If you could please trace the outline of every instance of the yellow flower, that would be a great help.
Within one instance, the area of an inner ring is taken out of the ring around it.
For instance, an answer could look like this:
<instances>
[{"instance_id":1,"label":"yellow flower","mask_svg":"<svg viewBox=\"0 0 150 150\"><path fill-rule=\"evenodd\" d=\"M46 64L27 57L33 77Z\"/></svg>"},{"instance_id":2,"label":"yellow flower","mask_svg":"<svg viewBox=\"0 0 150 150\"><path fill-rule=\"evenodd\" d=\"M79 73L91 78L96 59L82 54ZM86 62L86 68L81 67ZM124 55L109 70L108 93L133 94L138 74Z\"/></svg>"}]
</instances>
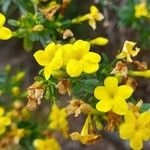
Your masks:
<instances>
[{"instance_id":1,"label":"yellow flower","mask_svg":"<svg viewBox=\"0 0 150 150\"><path fill-rule=\"evenodd\" d=\"M90 13L86 14L82 16L80 16L72 20L72 23L80 23L87 20L89 21L89 24L92 28L94 31L96 28L96 21L100 21L104 19L104 18L103 14L99 12L98 8L96 6L92 5L90 8Z\"/></svg>"},{"instance_id":2,"label":"yellow flower","mask_svg":"<svg viewBox=\"0 0 150 150\"><path fill-rule=\"evenodd\" d=\"M91 40L90 43L92 45L98 45L102 46L107 44L108 43L108 39L102 37L98 37L98 38Z\"/></svg>"},{"instance_id":3,"label":"yellow flower","mask_svg":"<svg viewBox=\"0 0 150 150\"><path fill-rule=\"evenodd\" d=\"M137 76L141 77L150 78L150 70L147 70L143 71L129 71L128 74L133 76Z\"/></svg>"},{"instance_id":4,"label":"yellow flower","mask_svg":"<svg viewBox=\"0 0 150 150\"><path fill-rule=\"evenodd\" d=\"M6 129L6 127L10 125L11 124L11 120L10 117L6 116L4 116L4 110L1 106L0 109L0 135L4 133Z\"/></svg>"},{"instance_id":5,"label":"yellow flower","mask_svg":"<svg viewBox=\"0 0 150 150\"><path fill-rule=\"evenodd\" d=\"M98 135L93 132L95 131L92 125L92 122L91 117L89 114L88 116L83 127L81 131L81 133L77 132L72 132L74 133L70 134L71 139L74 141L79 141L83 144L92 144L99 140L100 138L101 140L101 135Z\"/></svg>"},{"instance_id":6,"label":"yellow flower","mask_svg":"<svg viewBox=\"0 0 150 150\"><path fill-rule=\"evenodd\" d=\"M89 21L89 25L93 28L94 31L96 28L96 20L99 21L103 20L104 18L103 14L101 14L97 8L97 6L96 8L93 4L90 8L90 14L88 14Z\"/></svg>"},{"instance_id":7,"label":"yellow flower","mask_svg":"<svg viewBox=\"0 0 150 150\"><path fill-rule=\"evenodd\" d=\"M135 17L139 18L143 16L144 17L148 17L149 19L150 15L148 11L146 2L142 1L144 2L138 3L140 4L135 5Z\"/></svg>"},{"instance_id":8,"label":"yellow flower","mask_svg":"<svg viewBox=\"0 0 150 150\"><path fill-rule=\"evenodd\" d=\"M4 22L5 24L6 19L4 15L0 13L0 39L5 40L6 40L12 37L12 33L11 30L6 27L4 27Z\"/></svg>"},{"instance_id":9,"label":"yellow flower","mask_svg":"<svg viewBox=\"0 0 150 150\"><path fill-rule=\"evenodd\" d=\"M122 52L118 55L115 57L118 59L122 59L126 58L127 60L127 62L133 62L131 58L131 55L133 57L137 56L138 52L139 54L140 49L138 48L136 46L134 51L134 45L135 47L136 43L131 41L125 41Z\"/></svg>"},{"instance_id":10,"label":"yellow flower","mask_svg":"<svg viewBox=\"0 0 150 150\"><path fill-rule=\"evenodd\" d=\"M65 108L60 109L56 104L54 104L51 109L52 109L52 110L49 116L50 123L49 124L49 129L56 130L58 130L62 132L65 138L66 137L67 139L68 135L68 131L69 127L68 126L68 122L66 118L67 118L67 114L65 110Z\"/></svg>"},{"instance_id":11,"label":"yellow flower","mask_svg":"<svg viewBox=\"0 0 150 150\"><path fill-rule=\"evenodd\" d=\"M55 138L51 138L49 139L43 139L45 140L41 139L38 139L34 140L33 144L36 149L37 150L61 150L61 148L59 144Z\"/></svg>"},{"instance_id":12,"label":"yellow flower","mask_svg":"<svg viewBox=\"0 0 150 150\"><path fill-rule=\"evenodd\" d=\"M13 123L11 126L11 129L9 133L10 135L13 139L13 143L15 144L19 144L20 139L24 137L25 133L25 129L21 128L18 128L16 124Z\"/></svg>"},{"instance_id":13,"label":"yellow flower","mask_svg":"<svg viewBox=\"0 0 150 150\"><path fill-rule=\"evenodd\" d=\"M111 110L115 113L120 115L124 115L127 112L128 108L127 102L125 100L131 96L133 92L133 90L130 86L126 85L124 85L118 86L118 79L114 77L107 77L104 82L104 85L106 86L100 86L96 87L94 91L94 96L101 102L98 102L96 106L97 110L101 111L102 112L107 112Z\"/></svg>"},{"instance_id":14,"label":"yellow flower","mask_svg":"<svg viewBox=\"0 0 150 150\"><path fill-rule=\"evenodd\" d=\"M130 140L130 144L131 148L135 149L136 150L142 149L143 145L142 140L146 141L150 139L150 112L145 112L137 116L135 116L135 115L132 111L128 111L128 113L124 116L125 122L122 124L121 124L119 128L120 136L123 139L128 139Z\"/></svg>"},{"instance_id":15,"label":"yellow flower","mask_svg":"<svg viewBox=\"0 0 150 150\"><path fill-rule=\"evenodd\" d=\"M67 60L65 64L66 64L66 70L68 74L72 77L76 77L80 75L83 72L87 73L91 73L96 72L99 68L99 63L101 59L100 55L93 52L89 52L90 48L90 44L87 42L82 40L78 40L71 46L70 44L71 49L69 49L64 52L65 56L64 60L65 59Z\"/></svg>"},{"instance_id":16,"label":"yellow flower","mask_svg":"<svg viewBox=\"0 0 150 150\"><path fill-rule=\"evenodd\" d=\"M34 56L36 60L40 65L45 67L44 70L44 75L47 80L49 79L53 71L57 71L58 70L62 67L63 61L62 56L62 52L61 45L57 44L59 45L55 45L55 43L51 43L47 45L45 49L46 50L40 50L35 53Z\"/></svg>"}]
</instances>

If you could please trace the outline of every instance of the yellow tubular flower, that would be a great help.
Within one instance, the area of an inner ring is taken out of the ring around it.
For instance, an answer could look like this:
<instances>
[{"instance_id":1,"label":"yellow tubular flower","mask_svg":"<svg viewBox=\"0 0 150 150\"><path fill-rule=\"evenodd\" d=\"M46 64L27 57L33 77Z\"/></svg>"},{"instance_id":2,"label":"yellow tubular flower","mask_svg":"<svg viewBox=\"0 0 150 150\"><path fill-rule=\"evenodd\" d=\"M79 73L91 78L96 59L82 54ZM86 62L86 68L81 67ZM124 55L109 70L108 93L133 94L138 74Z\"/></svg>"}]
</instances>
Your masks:
<instances>
[{"instance_id":1,"label":"yellow tubular flower","mask_svg":"<svg viewBox=\"0 0 150 150\"><path fill-rule=\"evenodd\" d=\"M36 149L37 150L61 150L61 148L59 144L55 138L51 138L49 139L43 139L45 140L41 139L38 139L34 140L33 144Z\"/></svg>"},{"instance_id":2,"label":"yellow tubular flower","mask_svg":"<svg viewBox=\"0 0 150 150\"><path fill-rule=\"evenodd\" d=\"M91 40L90 43L92 45L98 45L103 46L107 44L108 43L108 39L102 37L98 37L98 38Z\"/></svg>"},{"instance_id":3,"label":"yellow tubular flower","mask_svg":"<svg viewBox=\"0 0 150 150\"><path fill-rule=\"evenodd\" d=\"M83 144L92 144L96 142L101 139L101 135L98 135L94 133L95 130L92 124L91 116L89 114L86 120L81 131L81 133L77 132L72 132L74 133L70 134L71 139L74 141L79 141Z\"/></svg>"},{"instance_id":4,"label":"yellow tubular flower","mask_svg":"<svg viewBox=\"0 0 150 150\"><path fill-rule=\"evenodd\" d=\"M0 135L4 133L6 129L6 127L10 125L11 124L11 120L10 117L6 116L4 116L4 110L1 106L0 109Z\"/></svg>"},{"instance_id":5,"label":"yellow tubular flower","mask_svg":"<svg viewBox=\"0 0 150 150\"><path fill-rule=\"evenodd\" d=\"M34 56L36 60L40 65L45 67L44 70L44 75L47 81L49 79L53 71L55 71L59 70L62 66L63 62L62 53L61 45L57 44L59 45L55 45L55 43L50 43L50 44L46 46L45 50L40 50L36 52L35 52Z\"/></svg>"},{"instance_id":6,"label":"yellow tubular flower","mask_svg":"<svg viewBox=\"0 0 150 150\"><path fill-rule=\"evenodd\" d=\"M131 148L135 150L139 150L142 149L143 145L142 140L146 141L150 139L150 112L145 112L139 115L140 116L135 116L135 115L132 111L128 111L128 113L124 116L125 120L126 121L122 124L121 124L119 128L120 136L123 139L128 139L130 140L130 144Z\"/></svg>"},{"instance_id":7,"label":"yellow tubular flower","mask_svg":"<svg viewBox=\"0 0 150 150\"><path fill-rule=\"evenodd\" d=\"M130 86L126 85L124 85L118 86L118 79L114 77L107 77L104 82L104 85L106 86L100 86L96 87L94 91L94 96L101 102L98 102L96 106L97 110L101 111L102 112L107 112L111 110L115 113L120 115L124 115L127 112L128 108L127 102L125 100L131 96L133 92L133 90Z\"/></svg>"},{"instance_id":8,"label":"yellow tubular flower","mask_svg":"<svg viewBox=\"0 0 150 150\"><path fill-rule=\"evenodd\" d=\"M143 71L129 71L128 74L133 76L137 76L141 77L150 78L150 70L147 70Z\"/></svg>"},{"instance_id":9,"label":"yellow tubular flower","mask_svg":"<svg viewBox=\"0 0 150 150\"><path fill-rule=\"evenodd\" d=\"M72 77L76 77L80 75L83 72L87 73L91 73L95 72L99 69L99 65L98 63L100 62L101 58L99 54L93 52L89 52L90 48L90 44L88 42L81 40L77 40L79 41L76 41L73 45L72 49L67 49L71 51L71 54L69 54L70 59L67 60L69 61L65 63L67 64L66 69L67 73ZM67 58L66 56L65 58Z\"/></svg>"},{"instance_id":10,"label":"yellow tubular flower","mask_svg":"<svg viewBox=\"0 0 150 150\"><path fill-rule=\"evenodd\" d=\"M133 57L137 56L138 52L139 54L140 49L136 47L134 51L134 45L135 47L136 43L131 41L125 41L125 43L124 43L122 52L118 55L115 57L118 59L122 59L126 58L127 60L127 62L133 62L133 60L131 59L131 55Z\"/></svg>"},{"instance_id":11,"label":"yellow tubular flower","mask_svg":"<svg viewBox=\"0 0 150 150\"><path fill-rule=\"evenodd\" d=\"M94 31L96 28L96 20L99 21L103 20L104 18L103 14L99 12L99 11L96 6L92 5L90 8L90 14L88 16L89 20L89 24L93 29Z\"/></svg>"},{"instance_id":12,"label":"yellow tubular flower","mask_svg":"<svg viewBox=\"0 0 150 150\"><path fill-rule=\"evenodd\" d=\"M60 109L55 103L52 107L52 110L49 116L50 123L49 124L49 129L56 130L58 130L62 132L65 138L66 137L67 139L68 135L68 131L69 127L68 128L68 123L67 119L66 119L68 115L67 114L65 110L65 108Z\"/></svg>"},{"instance_id":13,"label":"yellow tubular flower","mask_svg":"<svg viewBox=\"0 0 150 150\"><path fill-rule=\"evenodd\" d=\"M4 27L4 22L5 24L6 19L4 15L0 13L0 39L5 40L7 40L11 38L12 36L12 34L11 30L6 27Z\"/></svg>"},{"instance_id":14,"label":"yellow tubular flower","mask_svg":"<svg viewBox=\"0 0 150 150\"><path fill-rule=\"evenodd\" d=\"M150 17L150 13L148 11L147 7L146 2L142 1L144 2L138 3L140 4L135 5L135 17L139 18L143 16L144 17L148 17L149 18Z\"/></svg>"}]
</instances>

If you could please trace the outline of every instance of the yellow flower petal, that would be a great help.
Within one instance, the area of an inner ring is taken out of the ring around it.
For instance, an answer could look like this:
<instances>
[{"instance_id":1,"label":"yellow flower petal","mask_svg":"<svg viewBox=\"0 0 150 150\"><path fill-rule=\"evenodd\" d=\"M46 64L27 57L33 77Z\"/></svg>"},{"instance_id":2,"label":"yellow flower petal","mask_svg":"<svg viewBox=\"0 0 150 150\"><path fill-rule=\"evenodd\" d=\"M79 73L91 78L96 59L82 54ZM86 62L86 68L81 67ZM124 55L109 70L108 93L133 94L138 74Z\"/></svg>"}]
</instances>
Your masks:
<instances>
[{"instance_id":1,"label":"yellow flower petal","mask_svg":"<svg viewBox=\"0 0 150 150\"><path fill-rule=\"evenodd\" d=\"M113 87L113 88L118 86L118 79L114 77L107 77L104 81L104 85L107 87Z\"/></svg>"},{"instance_id":2,"label":"yellow flower petal","mask_svg":"<svg viewBox=\"0 0 150 150\"><path fill-rule=\"evenodd\" d=\"M90 63L96 63L100 62L101 58L99 54L93 52L89 52L87 53L83 56L83 60Z\"/></svg>"},{"instance_id":3,"label":"yellow flower petal","mask_svg":"<svg viewBox=\"0 0 150 150\"><path fill-rule=\"evenodd\" d=\"M98 21L100 21L104 19L104 17L102 13L97 13L99 14L95 14L95 19Z\"/></svg>"},{"instance_id":4,"label":"yellow flower petal","mask_svg":"<svg viewBox=\"0 0 150 150\"><path fill-rule=\"evenodd\" d=\"M73 50L74 50L74 46L71 44L67 44L63 45L63 65L66 66L68 62L74 55Z\"/></svg>"},{"instance_id":5,"label":"yellow flower petal","mask_svg":"<svg viewBox=\"0 0 150 150\"><path fill-rule=\"evenodd\" d=\"M84 71L86 73L91 73L95 72L99 69L99 65L97 64L92 64L88 62L84 62L83 72Z\"/></svg>"},{"instance_id":6,"label":"yellow flower petal","mask_svg":"<svg viewBox=\"0 0 150 150\"><path fill-rule=\"evenodd\" d=\"M0 13L0 28L3 26L6 20L5 16L4 15Z\"/></svg>"},{"instance_id":7,"label":"yellow flower petal","mask_svg":"<svg viewBox=\"0 0 150 150\"><path fill-rule=\"evenodd\" d=\"M83 55L87 53L90 49L90 45L87 41L80 40L76 41L73 45L74 45L74 52L76 56L76 59L81 59Z\"/></svg>"},{"instance_id":8,"label":"yellow flower petal","mask_svg":"<svg viewBox=\"0 0 150 150\"><path fill-rule=\"evenodd\" d=\"M69 60L69 61L66 68L67 73L72 77L76 77L80 75L82 73L83 69L83 62L81 61L77 61L76 59L73 59Z\"/></svg>"},{"instance_id":9,"label":"yellow flower petal","mask_svg":"<svg viewBox=\"0 0 150 150\"><path fill-rule=\"evenodd\" d=\"M6 127L4 125L0 124L0 135L4 133L6 129Z\"/></svg>"},{"instance_id":10,"label":"yellow flower petal","mask_svg":"<svg viewBox=\"0 0 150 150\"><path fill-rule=\"evenodd\" d=\"M0 108L0 116L1 116L4 114L4 110L1 106Z\"/></svg>"},{"instance_id":11,"label":"yellow flower petal","mask_svg":"<svg viewBox=\"0 0 150 150\"><path fill-rule=\"evenodd\" d=\"M52 67L49 65L45 67L44 70L44 75L47 81L49 79L52 73Z\"/></svg>"},{"instance_id":12,"label":"yellow flower petal","mask_svg":"<svg viewBox=\"0 0 150 150\"><path fill-rule=\"evenodd\" d=\"M117 92L115 96L115 98L121 98L125 99L129 98L132 94L133 93L133 89L129 86L127 85L121 85L120 87L119 85Z\"/></svg>"},{"instance_id":13,"label":"yellow flower petal","mask_svg":"<svg viewBox=\"0 0 150 150\"><path fill-rule=\"evenodd\" d=\"M12 37L12 33L11 30L5 27L1 27L0 30L0 39L5 40L7 40L11 38Z\"/></svg>"},{"instance_id":14,"label":"yellow flower petal","mask_svg":"<svg viewBox=\"0 0 150 150\"><path fill-rule=\"evenodd\" d=\"M92 5L90 8L90 10L91 14L95 14L99 12L99 11L96 6Z\"/></svg>"},{"instance_id":15,"label":"yellow flower petal","mask_svg":"<svg viewBox=\"0 0 150 150\"><path fill-rule=\"evenodd\" d=\"M35 58L38 63L42 66L47 66L50 62L51 61L49 56L48 53L44 52L46 51L40 50L38 51L34 54L34 56Z\"/></svg>"},{"instance_id":16,"label":"yellow flower petal","mask_svg":"<svg viewBox=\"0 0 150 150\"><path fill-rule=\"evenodd\" d=\"M45 48L45 52L46 50L49 54L50 55L55 53L56 51L56 46L54 42L49 43Z\"/></svg>"},{"instance_id":17,"label":"yellow flower petal","mask_svg":"<svg viewBox=\"0 0 150 150\"><path fill-rule=\"evenodd\" d=\"M93 18L89 19L89 24L92 28L94 31L96 28L96 23L95 19L91 19Z\"/></svg>"},{"instance_id":18,"label":"yellow flower petal","mask_svg":"<svg viewBox=\"0 0 150 150\"><path fill-rule=\"evenodd\" d=\"M135 116L132 111L128 111L124 117L125 118L125 122L128 122L132 124L135 124L136 120Z\"/></svg>"},{"instance_id":19,"label":"yellow flower petal","mask_svg":"<svg viewBox=\"0 0 150 150\"><path fill-rule=\"evenodd\" d=\"M56 51L55 55L50 64L53 70L58 70L62 67L63 63L62 53L62 49L60 48Z\"/></svg>"},{"instance_id":20,"label":"yellow flower petal","mask_svg":"<svg viewBox=\"0 0 150 150\"><path fill-rule=\"evenodd\" d=\"M135 129L135 125L130 123L124 123L120 125L119 128L120 137L123 139L129 139L133 137L134 135Z\"/></svg>"},{"instance_id":21,"label":"yellow flower petal","mask_svg":"<svg viewBox=\"0 0 150 150\"><path fill-rule=\"evenodd\" d=\"M6 116L4 118L3 116L3 121L5 125L5 126L9 126L11 124L11 120L10 117Z\"/></svg>"},{"instance_id":22,"label":"yellow flower petal","mask_svg":"<svg viewBox=\"0 0 150 150\"><path fill-rule=\"evenodd\" d=\"M44 147L44 143L42 139L36 139L36 141L35 139L33 143L34 147L35 147L39 149L40 150Z\"/></svg>"},{"instance_id":23,"label":"yellow flower petal","mask_svg":"<svg viewBox=\"0 0 150 150\"><path fill-rule=\"evenodd\" d=\"M110 98L106 90L105 91L105 87L101 86L97 86L99 87L96 87L94 91L94 95L98 100L105 99L106 99L106 100Z\"/></svg>"},{"instance_id":24,"label":"yellow flower petal","mask_svg":"<svg viewBox=\"0 0 150 150\"><path fill-rule=\"evenodd\" d=\"M99 62L101 58L100 55L97 54L93 52L90 52L86 53L83 57L84 64L83 68L84 72L88 73L92 73L98 70L99 68L98 62Z\"/></svg>"},{"instance_id":25,"label":"yellow flower petal","mask_svg":"<svg viewBox=\"0 0 150 150\"><path fill-rule=\"evenodd\" d=\"M117 114L122 115L126 114L128 110L128 106L126 101L121 99L116 99L113 107L112 110L114 112Z\"/></svg>"},{"instance_id":26,"label":"yellow flower petal","mask_svg":"<svg viewBox=\"0 0 150 150\"><path fill-rule=\"evenodd\" d=\"M146 141L150 139L150 128L148 126L142 129L141 130L142 135L142 139ZM147 119L148 119L148 118L147 117Z\"/></svg>"},{"instance_id":27,"label":"yellow flower petal","mask_svg":"<svg viewBox=\"0 0 150 150\"><path fill-rule=\"evenodd\" d=\"M141 139L141 134L142 133L138 132L134 134L136 135L134 137L130 139L130 144L131 148L134 148L132 149L138 150L142 149L143 145L142 138Z\"/></svg>"},{"instance_id":28,"label":"yellow flower petal","mask_svg":"<svg viewBox=\"0 0 150 150\"><path fill-rule=\"evenodd\" d=\"M145 126L149 124L150 122L150 111L146 111L148 112L145 112L141 114L140 115L138 119L138 123L139 122L141 126Z\"/></svg>"},{"instance_id":29,"label":"yellow flower petal","mask_svg":"<svg viewBox=\"0 0 150 150\"><path fill-rule=\"evenodd\" d=\"M107 112L111 110L113 106L113 101L111 100L102 100L96 104L96 109L99 111L103 112Z\"/></svg>"}]
</instances>

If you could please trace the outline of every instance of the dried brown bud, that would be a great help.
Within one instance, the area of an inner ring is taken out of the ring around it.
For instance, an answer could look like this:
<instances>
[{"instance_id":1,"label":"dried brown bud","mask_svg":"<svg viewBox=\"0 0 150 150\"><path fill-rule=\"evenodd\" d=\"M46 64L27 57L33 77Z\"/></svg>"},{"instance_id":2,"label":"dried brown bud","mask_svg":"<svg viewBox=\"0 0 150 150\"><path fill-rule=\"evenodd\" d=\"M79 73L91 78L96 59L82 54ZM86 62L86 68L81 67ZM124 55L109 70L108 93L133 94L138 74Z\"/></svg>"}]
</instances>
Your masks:
<instances>
[{"instance_id":1,"label":"dried brown bud","mask_svg":"<svg viewBox=\"0 0 150 150\"><path fill-rule=\"evenodd\" d=\"M128 72L128 68L127 68L126 64L122 63L124 62L119 61L119 63L118 61L115 67L111 73L112 74L119 74L124 77L127 77Z\"/></svg>"},{"instance_id":2,"label":"dried brown bud","mask_svg":"<svg viewBox=\"0 0 150 150\"><path fill-rule=\"evenodd\" d=\"M64 12L68 6L70 4L71 0L63 0L63 3L61 7L61 13L64 14Z\"/></svg>"},{"instance_id":3,"label":"dried brown bud","mask_svg":"<svg viewBox=\"0 0 150 150\"><path fill-rule=\"evenodd\" d=\"M66 29L63 34L63 39L66 39L74 36L73 32L71 30L67 29Z\"/></svg>"},{"instance_id":4,"label":"dried brown bud","mask_svg":"<svg viewBox=\"0 0 150 150\"><path fill-rule=\"evenodd\" d=\"M56 88L58 88L60 94L61 94L65 95L67 92L70 97L71 93L71 89L69 80L63 79L61 80L60 81L57 85Z\"/></svg>"},{"instance_id":5,"label":"dried brown bud","mask_svg":"<svg viewBox=\"0 0 150 150\"><path fill-rule=\"evenodd\" d=\"M133 88L133 90L135 90L138 84L137 83L135 79L130 77L127 77L126 80L126 84Z\"/></svg>"},{"instance_id":6,"label":"dried brown bud","mask_svg":"<svg viewBox=\"0 0 150 150\"><path fill-rule=\"evenodd\" d=\"M121 117L120 116L116 114L111 111L107 113L108 120L105 130L107 131L111 131L111 132L115 130L115 127L116 129L119 125L121 120Z\"/></svg>"},{"instance_id":7,"label":"dried brown bud","mask_svg":"<svg viewBox=\"0 0 150 150\"><path fill-rule=\"evenodd\" d=\"M68 115L75 114L75 117L79 116L81 113L82 112L87 114L91 114L95 112L95 109L90 106L89 104L85 103L81 100L75 99L72 100L68 103L70 103L66 108L66 113L67 111Z\"/></svg>"},{"instance_id":8,"label":"dried brown bud","mask_svg":"<svg viewBox=\"0 0 150 150\"><path fill-rule=\"evenodd\" d=\"M60 5L55 2L51 2L48 7L44 8L39 8L40 12L43 13L47 20L51 20L49 21L53 20L55 13L60 9Z\"/></svg>"},{"instance_id":9,"label":"dried brown bud","mask_svg":"<svg viewBox=\"0 0 150 150\"><path fill-rule=\"evenodd\" d=\"M36 109L38 104L39 106L41 104L41 100L43 97L44 92L43 88L42 88L40 83L36 83L32 85L28 88L28 98L27 96L28 99L27 108L32 111Z\"/></svg>"},{"instance_id":10,"label":"dried brown bud","mask_svg":"<svg viewBox=\"0 0 150 150\"><path fill-rule=\"evenodd\" d=\"M131 62L134 63L132 64L136 66L138 70L143 71L148 69L147 63L145 62L135 61Z\"/></svg>"}]
</instances>

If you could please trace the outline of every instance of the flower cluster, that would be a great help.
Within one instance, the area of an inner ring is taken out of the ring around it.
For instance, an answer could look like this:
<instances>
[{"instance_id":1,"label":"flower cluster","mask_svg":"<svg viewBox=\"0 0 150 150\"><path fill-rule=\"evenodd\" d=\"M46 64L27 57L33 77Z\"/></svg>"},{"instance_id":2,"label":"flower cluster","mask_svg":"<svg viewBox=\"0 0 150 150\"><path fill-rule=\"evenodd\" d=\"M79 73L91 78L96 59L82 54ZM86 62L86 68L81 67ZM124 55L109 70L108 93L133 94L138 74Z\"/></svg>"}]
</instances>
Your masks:
<instances>
[{"instance_id":1,"label":"flower cluster","mask_svg":"<svg viewBox=\"0 0 150 150\"><path fill-rule=\"evenodd\" d=\"M93 39L83 39L76 37L71 28L72 25L79 24L87 21L94 31L97 28L96 21L102 21L106 14L105 27L110 27L106 26L109 19L106 7L107 3L105 3L104 16L95 5L90 6L90 13L72 18L65 18L65 11L72 2L69 0L64 0L58 3L56 0L50 1L40 1L34 0L26 2L13 1L22 14L18 20L9 19L9 24L15 27L16 31L12 32L11 30L4 26L6 19L4 15L0 13L0 39L5 40L9 39L13 37L23 38L25 49L29 51L34 48L33 43L38 41L44 48L34 52L33 56L39 65L43 67L34 79L34 83L26 89L28 90L23 92L21 82L24 80L25 72L18 72L12 76L14 70L8 64L5 68L4 73L0 73L0 96L3 96L0 100L0 134L0 148L7 148L10 144L13 150L16 145L25 149L48 150L60 150L62 146L58 143L60 132L66 140L70 137L74 141L79 141L83 144L93 144L104 137L99 133L103 130L113 132L118 131L121 139L128 140L132 149L139 150L143 148L143 141L150 141L150 104L145 103L141 100L136 99L133 94L136 90L138 83L135 77L141 77L150 78L150 70L145 62L141 62L135 59L140 52L140 48L137 47L135 42L128 40L124 42L122 50L117 51L113 60L109 60L107 55L99 51L100 46L104 46L108 43L108 39L103 37L97 37ZM133 12L132 16L136 21L143 22L143 19L149 19L150 15L146 1L144 0L139 3L129 1L132 6ZM77 117L81 116L84 113L85 122L79 131L70 131L68 119L70 115ZM45 100L51 104L48 107L44 104L44 112L42 108L32 116L30 111L35 111L41 104ZM27 97L28 101L26 105L23 102ZM9 6L10 1L3 9ZM6 107L5 114L3 105ZM57 100L62 99L59 104ZM34 116L42 115L38 118ZM25 7L29 7L27 11ZM61 94L66 97L61 97Z\"/></svg>"},{"instance_id":2,"label":"flower cluster","mask_svg":"<svg viewBox=\"0 0 150 150\"><path fill-rule=\"evenodd\" d=\"M47 80L49 79L51 75L54 71L58 71L62 68L63 69L65 69L69 76L74 77L78 77L83 72L87 73L91 73L96 72L99 68L98 62L99 63L101 59L100 55L94 52L89 52L90 48L90 46L89 42L81 40L79 40L72 44L59 45L61 44L50 43L49 46L48 44L44 50L40 50L35 53L34 56L37 62L42 66L44 66L44 75Z\"/></svg>"}]
</instances>

